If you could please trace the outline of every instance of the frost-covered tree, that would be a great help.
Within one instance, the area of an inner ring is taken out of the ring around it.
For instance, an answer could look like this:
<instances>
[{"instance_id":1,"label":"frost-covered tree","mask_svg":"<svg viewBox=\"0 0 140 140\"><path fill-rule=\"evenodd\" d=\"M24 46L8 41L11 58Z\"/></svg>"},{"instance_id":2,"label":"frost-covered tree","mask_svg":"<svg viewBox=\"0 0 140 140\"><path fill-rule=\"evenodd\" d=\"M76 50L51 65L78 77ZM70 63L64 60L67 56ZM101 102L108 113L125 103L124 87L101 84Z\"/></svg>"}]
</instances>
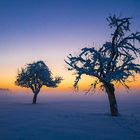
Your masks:
<instances>
[{"instance_id":1,"label":"frost-covered tree","mask_svg":"<svg viewBox=\"0 0 140 140\"><path fill-rule=\"evenodd\" d=\"M15 83L18 86L29 88L31 89L34 94L33 99L33 104L36 104L37 96L40 91L40 90L42 87L44 85L48 87L57 87L57 85L61 82L62 78L61 77L57 77L53 78L52 75L52 74L47 65L42 61L39 61L35 62L31 64L27 64L26 67L20 69L22 70L18 71L17 77Z\"/></svg>"},{"instance_id":2,"label":"frost-covered tree","mask_svg":"<svg viewBox=\"0 0 140 140\"><path fill-rule=\"evenodd\" d=\"M137 63L136 59L140 54L140 48L137 47L135 43L137 40L137 46L140 41L140 32L133 33L129 33L130 31L130 22L131 18L121 18L114 15L115 16L110 16L107 20L109 23L109 27L114 29L114 31L111 35L111 39L110 42L106 42L101 48L97 49L93 47L86 47L82 49L81 48L81 53L76 56L74 56L70 54L65 62L68 64L68 70L71 70L76 72L76 78L74 83L74 87L76 88L80 79L83 74L95 77L97 79L91 85L90 91L91 90L95 89L97 84L100 84L100 87L105 90L108 96L112 116L116 116L118 115L118 111L117 104L114 92L115 92L115 83L120 83L126 87L129 88L126 83L129 77L134 77L136 73L140 73L140 64Z\"/></svg>"}]
</instances>

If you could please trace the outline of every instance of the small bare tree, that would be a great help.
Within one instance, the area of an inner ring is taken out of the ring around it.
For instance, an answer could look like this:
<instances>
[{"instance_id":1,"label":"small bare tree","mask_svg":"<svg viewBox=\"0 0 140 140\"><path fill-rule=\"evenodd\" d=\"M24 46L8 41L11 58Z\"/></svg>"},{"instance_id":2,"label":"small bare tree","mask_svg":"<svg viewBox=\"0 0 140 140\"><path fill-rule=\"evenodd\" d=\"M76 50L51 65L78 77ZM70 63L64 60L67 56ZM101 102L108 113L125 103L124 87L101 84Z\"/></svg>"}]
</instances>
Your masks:
<instances>
[{"instance_id":1,"label":"small bare tree","mask_svg":"<svg viewBox=\"0 0 140 140\"><path fill-rule=\"evenodd\" d=\"M40 91L40 90L42 87L44 85L48 87L57 87L57 85L61 82L62 78L60 77L55 77L55 79L52 78L52 74L48 67L43 61L38 61L36 62L35 62L31 64L26 64L28 65L24 68L20 68L22 69L18 72L17 77L15 83L18 86L29 88L31 89L34 94L33 99L33 104L36 104L37 96Z\"/></svg>"},{"instance_id":2,"label":"small bare tree","mask_svg":"<svg viewBox=\"0 0 140 140\"><path fill-rule=\"evenodd\" d=\"M110 108L112 116L116 116L118 115L118 111L117 104L114 92L115 92L115 88L114 86L115 82L120 83L126 87L128 88L126 82L129 76L130 77L134 77L135 73L139 73L140 71L140 65L136 63L136 57L139 56L140 52L140 48L136 48L135 41L136 41L140 42L140 32L132 33L128 35L127 35L130 30L130 22L131 18L124 18L116 17L115 15L110 17L106 19L109 23L110 28L114 28L114 32L111 35L111 40L110 42L106 42L101 48L97 49L93 47L90 48L88 47L81 49L81 53L80 54L76 56L72 56L71 53L68 57L68 60L64 61L68 64L68 70L72 70L76 71L76 79L74 83L74 87L76 88L78 83L80 79L83 74L95 77L97 78L94 83L90 84L92 88L89 89L95 89L97 84L100 83L101 88L105 89L107 93L110 105Z\"/></svg>"}]
</instances>

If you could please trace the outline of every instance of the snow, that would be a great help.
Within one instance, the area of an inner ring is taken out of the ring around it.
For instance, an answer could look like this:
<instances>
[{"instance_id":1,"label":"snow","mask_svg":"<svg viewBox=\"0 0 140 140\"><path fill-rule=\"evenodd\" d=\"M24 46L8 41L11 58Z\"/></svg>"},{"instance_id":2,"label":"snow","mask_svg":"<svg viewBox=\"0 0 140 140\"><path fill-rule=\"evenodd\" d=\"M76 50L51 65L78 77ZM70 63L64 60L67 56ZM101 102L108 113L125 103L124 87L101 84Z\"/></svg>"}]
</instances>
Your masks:
<instances>
[{"instance_id":1,"label":"snow","mask_svg":"<svg viewBox=\"0 0 140 140\"><path fill-rule=\"evenodd\" d=\"M38 97L38 103L35 105L31 104L31 101L33 94L17 94L0 91L0 140L125 140L123 139L132 140L140 140L140 104L139 100L140 95L136 94L129 94L117 95L118 104L120 113L120 116L116 117L111 117L109 110L108 102L107 98L105 94L99 95L101 94L91 96L71 95L66 94L64 95L45 95L40 93Z\"/></svg>"},{"instance_id":2,"label":"snow","mask_svg":"<svg viewBox=\"0 0 140 140\"><path fill-rule=\"evenodd\" d=\"M135 61L140 55L140 48L137 48L139 47L135 45L135 41L140 43L140 32L135 32L137 33L130 32L130 19L132 18L125 18L117 17L115 14L114 16L110 16L106 19L109 23L110 28L113 28L113 33L111 33L111 38L110 42L106 42L100 48L96 49L96 46L90 47L86 47L82 48L80 53L76 55L71 55L67 56L67 60L65 60L66 65L67 63L67 68L69 71L73 71L76 76L74 84L74 87L77 88L77 87L82 75L88 75L97 78L99 82L97 83L97 82L91 83L95 88L98 83L102 83L101 87L107 88L104 86L107 84L109 85L114 83L112 82L116 82L121 84L127 88L129 87L126 83L126 82L129 77L134 78L134 74L136 73L140 73L140 65ZM127 32L129 32L129 35L127 35Z\"/></svg>"}]
</instances>

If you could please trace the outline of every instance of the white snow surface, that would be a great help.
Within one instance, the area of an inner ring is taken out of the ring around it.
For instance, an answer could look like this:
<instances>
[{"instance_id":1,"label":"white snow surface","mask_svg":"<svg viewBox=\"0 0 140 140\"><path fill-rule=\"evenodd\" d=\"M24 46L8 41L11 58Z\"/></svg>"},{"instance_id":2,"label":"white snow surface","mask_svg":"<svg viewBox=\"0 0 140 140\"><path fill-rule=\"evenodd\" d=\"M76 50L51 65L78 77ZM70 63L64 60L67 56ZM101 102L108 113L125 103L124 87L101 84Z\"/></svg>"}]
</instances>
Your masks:
<instances>
[{"instance_id":1,"label":"white snow surface","mask_svg":"<svg viewBox=\"0 0 140 140\"><path fill-rule=\"evenodd\" d=\"M140 95L137 94L131 95L129 93L125 95L118 95L117 98L120 115L118 117L114 117L110 116L109 107L107 98L105 94L101 95L91 96L77 96L69 95L65 94L65 96L60 95L44 95L40 93L38 97L38 101L36 105L31 104L32 94L18 94L0 92L0 140L125 140L140 140Z\"/></svg>"}]
</instances>

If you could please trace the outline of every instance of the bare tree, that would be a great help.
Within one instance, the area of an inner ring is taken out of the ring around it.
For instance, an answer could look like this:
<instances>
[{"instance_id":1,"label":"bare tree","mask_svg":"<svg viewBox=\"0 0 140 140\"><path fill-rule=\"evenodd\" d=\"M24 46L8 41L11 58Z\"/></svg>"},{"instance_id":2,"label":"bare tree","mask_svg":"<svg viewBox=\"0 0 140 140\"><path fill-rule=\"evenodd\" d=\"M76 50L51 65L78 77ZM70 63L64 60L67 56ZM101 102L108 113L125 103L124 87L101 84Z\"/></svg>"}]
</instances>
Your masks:
<instances>
[{"instance_id":1,"label":"bare tree","mask_svg":"<svg viewBox=\"0 0 140 140\"><path fill-rule=\"evenodd\" d=\"M136 40L138 42L137 45L140 41L140 32L132 33L128 34L130 31L130 22L131 18L121 18L114 15L115 16L110 16L107 20L109 23L109 27L114 29L114 31L111 35L111 40L110 42L106 42L101 48L97 49L93 47L90 48L88 47L81 49L81 53L76 56L72 56L71 53L68 57L68 58L69 59L64 61L68 64L68 70L71 70L76 72L76 78L74 83L74 87L76 88L80 79L83 74L95 77L98 78L91 85L91 89L95 89L97 84L100 84L100 87L104 89L107 93L110 105L110 108L112 116L116 116L118 115L118 111L117 104L114 92L115 92L115 86L114 88L115 83L120 83L127 88L129 88L126 83L128 79L128 77L134 77L136 73L140 73L140 65L135 61L136 59L140 54L140 48L137 48L135 44Z\"/></svg>"},{"instance_id":2,"label":"bare tree","mask_svg":"<svg viewBox=\"0 0 140 140\"><path fill-rule=\"evenodd\" d=\"M55 77L53 80L52 75L52 74L48 67L43 61L38 61L36 62L35 62L31 64L26 64L28 65L24 68L20 68L22 69L18 72L17 77L15 83L18 86L29 88L31 89L34 94L33 99L33 104L36 104L37 96L40 91L40 90L42 87L44 85L48 87L57 87L57 85L61 82L62 78L60 77Z\"/></svg>"}]
</instances>

